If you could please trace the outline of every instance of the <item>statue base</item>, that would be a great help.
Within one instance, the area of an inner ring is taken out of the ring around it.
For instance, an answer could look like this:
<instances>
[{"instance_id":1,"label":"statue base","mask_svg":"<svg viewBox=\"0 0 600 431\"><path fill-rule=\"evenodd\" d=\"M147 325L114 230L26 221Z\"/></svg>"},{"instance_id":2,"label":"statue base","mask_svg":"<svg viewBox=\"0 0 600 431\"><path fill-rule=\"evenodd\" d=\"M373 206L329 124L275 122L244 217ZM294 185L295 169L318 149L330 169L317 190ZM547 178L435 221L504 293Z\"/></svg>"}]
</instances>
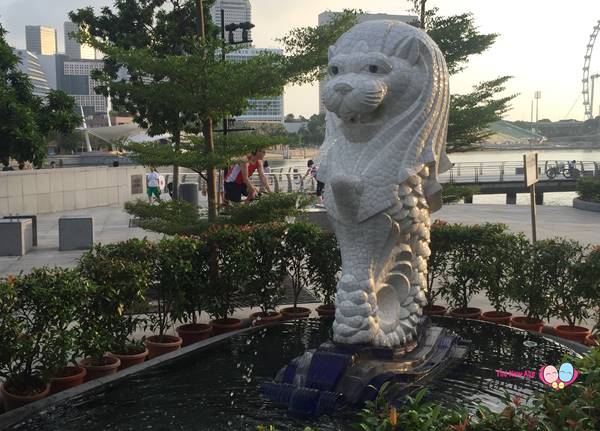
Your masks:
<instances>
[{"instance_id":1,"label":"statue base","mask_svg":"<svg viewBox=\"0 0 600 431\"><path fill-rule=\"evenodd\" d=\"M265 382L261 388L262 395L276 404L287 407L293 415L316 415L329 414L347 405L361 405L366 401L375 399L383 383L390 382L385 395L392 401L411 391L415 385L420 385L437 376L464 356L466 348L459 345L459 338L447 329L431 325L427 317L421 319L418 330L419 337L416 341L401 348L386 348L363 345L351 345L326 342L317 349L308 351L280 370L273 382Z\"/></svg>"}]
</instances>

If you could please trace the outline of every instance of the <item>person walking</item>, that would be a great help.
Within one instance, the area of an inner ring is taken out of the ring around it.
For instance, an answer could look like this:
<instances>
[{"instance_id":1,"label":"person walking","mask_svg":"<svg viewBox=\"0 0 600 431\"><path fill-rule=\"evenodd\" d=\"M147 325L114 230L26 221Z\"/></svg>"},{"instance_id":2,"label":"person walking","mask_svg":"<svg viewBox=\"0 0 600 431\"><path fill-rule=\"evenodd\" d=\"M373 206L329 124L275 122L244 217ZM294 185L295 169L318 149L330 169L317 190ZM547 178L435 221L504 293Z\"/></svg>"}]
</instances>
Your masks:
<instances>
[{"instance_id":1,"label":"person walking","mask_svg":"<svg viewBox=\"0 0 600 431\"><path fill-rule=\"evenodd\" d=\"M160 176L157 171L156 167L151 167L151 171L147 174L146 178L147 186L147 192L149 203L152 204L153 202L153 196L155 201L160 201L160 193L159 186Z\"/></svg>"},{"instance_id":2,"label":"person walking","mask_svg":"<svg viewBox=\"0 0 600 431\"><path fill-rule=\"evenodd\" d=\"M265 191L271 192L269 183L264 173L262 161L266 153L264 150L257 150L246 156L246 162L234 165L229 168L224 182L225 196L226 200L232 202L242 202L242 196L247 196L246 202L249 202L256 198L258 191L252 183L250 179L254 172L258 171L261 183Z\"/></svg>"},{"instance_id":3,"label":"person walking","mask_svg":"<svg viewBox=\"0 0 600 431\"><path fill-rule=\"evenodd\" d=\"M302 177L302 182L304 182L305 178L310 175L316 182L317 184L316 194L318 199L318 203L322 204L323 200L322 195L325 184L323 182L319 181L317 176L318 174L318 168L316 164L315 164L313 160L308 160L307 165L308 169L303 178Z\"/></svg>"}]
</instances>

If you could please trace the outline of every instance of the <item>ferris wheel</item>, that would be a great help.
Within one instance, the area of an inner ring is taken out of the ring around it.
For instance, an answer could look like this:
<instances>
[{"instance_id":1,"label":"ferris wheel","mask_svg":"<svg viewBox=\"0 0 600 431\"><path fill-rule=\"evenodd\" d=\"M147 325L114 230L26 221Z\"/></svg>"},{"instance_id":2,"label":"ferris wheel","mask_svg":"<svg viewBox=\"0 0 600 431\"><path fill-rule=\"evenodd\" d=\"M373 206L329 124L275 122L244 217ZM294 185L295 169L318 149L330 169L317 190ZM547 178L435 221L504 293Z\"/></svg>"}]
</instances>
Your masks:
<instances>
[{"instance_id":1,"label":"ferris wheel","mask_svg":"<svg viewBox=\"0 0 600 431\"><path fill-rule=\"evenodd\" d=\"M582 82L583 84L583 101L585 112L585 119L593 119L594 99L594 89L595 79L600 77L600 72L590 76L590 67L592 54L595 42L597 37L600 32L600 21L599 19L592 32L588 43L586 47L586 53L584 57L583 76ZM591 83L591 89L589 88Z\"/></svg>"}]
</instances>

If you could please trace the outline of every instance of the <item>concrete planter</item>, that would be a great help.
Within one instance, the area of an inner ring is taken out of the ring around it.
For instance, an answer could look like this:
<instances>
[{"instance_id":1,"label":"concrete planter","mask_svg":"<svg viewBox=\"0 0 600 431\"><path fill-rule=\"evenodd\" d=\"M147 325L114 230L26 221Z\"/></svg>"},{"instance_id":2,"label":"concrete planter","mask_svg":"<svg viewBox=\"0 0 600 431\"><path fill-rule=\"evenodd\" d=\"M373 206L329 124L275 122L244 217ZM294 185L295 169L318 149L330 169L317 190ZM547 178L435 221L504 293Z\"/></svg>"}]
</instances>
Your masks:
<instances>
[{"instance_id":1,"label":"concrete planter","mask_svg":"<svg viewBox=\"0 0 600 431\"><path fill-rule=\"evenodd\" d=\"M573 207L577 209L588 211L596 212L600 212L600 203L585 201L578 198L574 198L573 203Z\"/></svg>"}]
</instances>

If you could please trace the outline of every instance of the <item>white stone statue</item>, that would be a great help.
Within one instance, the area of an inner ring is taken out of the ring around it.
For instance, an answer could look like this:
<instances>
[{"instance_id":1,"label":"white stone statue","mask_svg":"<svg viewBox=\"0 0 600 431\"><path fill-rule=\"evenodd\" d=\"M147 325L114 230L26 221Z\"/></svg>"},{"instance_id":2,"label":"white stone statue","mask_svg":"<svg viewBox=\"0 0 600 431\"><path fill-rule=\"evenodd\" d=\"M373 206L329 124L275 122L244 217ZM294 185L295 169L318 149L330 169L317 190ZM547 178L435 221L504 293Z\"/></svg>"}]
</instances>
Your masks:
<instances>
[{"instance_id":1,"label":"white stone statue","mask_svg":"<svg viewBox=\"0 0 600 431\"><path fill-rule=\"evenodd\" d=\"M324 201L338 240L342 256L343 268L337 291L334 336L336 342L356 344L363 343L379 346L402 346L414 339L425 300L427 261L429 255L430 213L441 207L441 188L436 176L451 167L445 152L449 103L448 72L443 56L436 44L421 30L398 21L369 21L357 25L343 35L329 51L329 74L324 93L324 104L328 111L326 115L326 137L321 152L321 165L317 177L326 184Z\"/></svg>"}]
</instances>

